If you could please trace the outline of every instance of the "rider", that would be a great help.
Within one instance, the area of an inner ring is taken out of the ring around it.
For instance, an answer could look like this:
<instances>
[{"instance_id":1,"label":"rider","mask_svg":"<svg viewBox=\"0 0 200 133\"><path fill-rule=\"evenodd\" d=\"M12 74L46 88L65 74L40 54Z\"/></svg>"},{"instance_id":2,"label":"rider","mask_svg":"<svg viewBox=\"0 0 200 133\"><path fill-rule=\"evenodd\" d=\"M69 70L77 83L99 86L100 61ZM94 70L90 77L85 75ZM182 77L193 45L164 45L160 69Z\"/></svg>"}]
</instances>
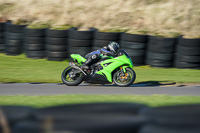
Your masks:
<instances>
[{"instance_id":1,"label":"rider","mask_svg":"<svg viewBox=\"0 0 200 133\"><path fill-rule=\"evenodd\" d=\"M90 67L91 65L99 60L100 60L101 57L100 56L101 54L109 56L116 57L119 50L120 46L118 43L114 42L111 42L107 45L109 46L104 46L104 47L100 49L87 54L85 57L87 59L83 65L82 64L82 68L87 69L89 69L89 65Z\"/></svg>"}]
</instances>

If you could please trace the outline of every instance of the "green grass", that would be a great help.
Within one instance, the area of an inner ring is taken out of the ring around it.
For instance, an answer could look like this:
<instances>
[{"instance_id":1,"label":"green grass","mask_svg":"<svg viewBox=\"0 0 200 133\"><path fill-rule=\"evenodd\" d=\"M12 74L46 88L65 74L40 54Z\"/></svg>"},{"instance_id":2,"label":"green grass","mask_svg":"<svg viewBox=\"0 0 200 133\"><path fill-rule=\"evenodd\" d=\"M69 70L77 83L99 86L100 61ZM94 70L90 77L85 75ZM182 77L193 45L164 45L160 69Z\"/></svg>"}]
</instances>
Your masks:
<instances>
[{"instance_id":1,"label":"green grass","mask_svg":"<svg viewBox=\"0 0 200 133\"><path fill-rule=\"evenodd\" d=\"M200 103L200 97L196 96L178 96L156 95L147 96L131 95L67 95L45 96L23 96L20 95L16 96L0 96L0 105L23 105L37 107L44 107L57 105L70 104L98 102L128 102L143 103L147 105L156 107L157 106L161 106L183 104ZM24 54L17 56L8 56L4 54L0 54L0 82L39 82L54 83L58 83L62 82L60 78L62 72L68 65L68 61L56 62L58 61L48 61L45 59L37 59L37 60L26 58ZM137 74L137 78L136 82L145 82L156 81L161 83L164 82L193 83L200 83L200 70L180 69L170 69L152 68L148 66L142 66L140 67L133 67Z\"/></svg>"},{"instance_id":2,"label":"green grass","mask_svg":"<svg viewBox=\"0 0 200 133\"><path fill-rule=\"evenodd\" d=\"M52 61L48 61L45 59L37 59L37 60L26 58L25 55L15 56L8 56L4 54L0 54L0 82L58 82L56 83L61 82L60 77L60 76L62 72L68 64L66 61L60 62Z\"/></svg>"},{"instance_id":3,"label":"green grass","mask_svg":"<svg viewBox=\"0 0 200 133\"><path fill-rule=\"evenodd\" d=\"M68 61L64 61L60 62L56 61L48 61L45 59L32 59L26 58L24 54L17 56L8 56L4 54L0 53L0 82L17 82L21 83L28 82L34 82L55 83L60 83L62 82L60 77L62 72L68 65ZM135 82L148 82L152 81L165 82L189 83L200 83L200 70L188 69L178 69L172 68L168 69L160 68L152 68L148 66L141 66L139 67L134 67L137 77Z\"/></svg>"},{"instance_id":4,"label":"green grass","mask_svg":"<svg viewBox=\"0 0 200 133\"><path fill-rule=\"evenodd\" d=\"M88 103L108 102L124 102L141 103L150 106L154 107L161 106L175 105L182 104L187 104L200 103L200 97L198 96L178 96L158 95L145 96L137 95L64 95L44 96L23 96L17 95L19 96L0 96L0 105L21 105L37 107L41 107L54 106L68 104Z\"/></svg>"},{"instance_id":5,"label":"green grass","mask_svg":"<svg viewBox=\"0 0 200 133\"><path fill-rule=\"evenodd\" d=\"M137 75L137 80L135 80L139 82L144 81L165 81L169 82L184 83L200 83L200 70L188 69L182 69L170 68L166 69L162 68L152 68L148 66L142 66L140 67L135 67L134 70L136 71Z\"/></svg>"}]
</instances>

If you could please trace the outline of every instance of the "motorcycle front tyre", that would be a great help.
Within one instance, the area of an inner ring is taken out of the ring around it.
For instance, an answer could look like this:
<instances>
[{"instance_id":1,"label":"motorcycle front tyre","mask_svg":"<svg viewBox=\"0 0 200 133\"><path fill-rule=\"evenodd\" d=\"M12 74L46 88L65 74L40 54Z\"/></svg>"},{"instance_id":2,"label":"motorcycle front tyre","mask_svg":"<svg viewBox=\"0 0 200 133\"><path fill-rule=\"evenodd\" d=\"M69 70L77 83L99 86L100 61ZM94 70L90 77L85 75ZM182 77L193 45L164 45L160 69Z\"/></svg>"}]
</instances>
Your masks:
<instances>
[{"instance_id":1,"label":"motorcycle front tyre","mask_svg":"<svg viewBox=\"0 0 200 133\"><path fill-rule=\"evenodd\" d=\"M120 71L116 71L113 76L113 79L114 83L120 87L124 87L129 86L135 81L136 77L135 71L132 69L128 67L126 69L126 73L130 72L128 73L130 73L132 77L131 78L128 82L123 83L118 81L117 79Z\"/></svg>"}]
</instances>

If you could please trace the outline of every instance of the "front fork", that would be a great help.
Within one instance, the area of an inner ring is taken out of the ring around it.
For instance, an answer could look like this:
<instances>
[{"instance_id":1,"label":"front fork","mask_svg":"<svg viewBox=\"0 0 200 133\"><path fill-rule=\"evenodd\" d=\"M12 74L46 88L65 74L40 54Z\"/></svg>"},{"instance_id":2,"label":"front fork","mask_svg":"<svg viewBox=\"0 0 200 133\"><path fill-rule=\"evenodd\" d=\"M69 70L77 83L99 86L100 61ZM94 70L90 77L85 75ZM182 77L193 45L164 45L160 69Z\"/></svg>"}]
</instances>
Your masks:
<instances>
[{"instance_id":1,"label":"front fork","mask_svg":"<svg viewBox=\"0 0 200 133\"><path fill-rule=\"evenodd\" d=\"M121 66L120 69L122 76L125 76L127 66Z\"/></svg>"},{"instance_id":2,"label":"front fork","mask_svg":"<svg viewBox=\"0 0 200 133\"><path fill-rule=\"evenodd\" d=\"M120 72L118 76L119 76L119 80L122 82L124 82L126 80L128 80L126 79L130 76L129 75L126 70L126 68L129 66L121 66L120 68Z\"/></svg>"}]
</instances>

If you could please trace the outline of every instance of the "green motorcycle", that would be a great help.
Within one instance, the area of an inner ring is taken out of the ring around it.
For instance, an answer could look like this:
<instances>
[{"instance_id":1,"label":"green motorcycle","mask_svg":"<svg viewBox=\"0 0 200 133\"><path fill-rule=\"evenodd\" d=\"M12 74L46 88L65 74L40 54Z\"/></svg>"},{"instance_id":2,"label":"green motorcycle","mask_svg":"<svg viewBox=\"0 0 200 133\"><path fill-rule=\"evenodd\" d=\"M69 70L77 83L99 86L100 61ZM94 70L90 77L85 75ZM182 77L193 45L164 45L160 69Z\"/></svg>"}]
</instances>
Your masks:
<instances>
[{"instance_id":1,"label":"green motorcycle","mask_svg":"<svg viewBox=\"0 0 200 133\"><path fill-rule=\"evenodd\" d=\"M118 56L114 58L110 56L105 56L101 55L101 59L96 63L89 67L91 68L86 70L82 69L81 70L81 66L86 60L85 58L78 54L71 54L71 56L75 62L70 62L68 67L62 72L61 78L64 84L68 85L69 86L76 86L83 82L101 84L113 83L113 82L117 85L123 87L131 85L135 80L136 79L136 75L133 69L133 64L131 59L127 52L125 50L121 50L118 54Z\"/></svg>"}]
</instances>

